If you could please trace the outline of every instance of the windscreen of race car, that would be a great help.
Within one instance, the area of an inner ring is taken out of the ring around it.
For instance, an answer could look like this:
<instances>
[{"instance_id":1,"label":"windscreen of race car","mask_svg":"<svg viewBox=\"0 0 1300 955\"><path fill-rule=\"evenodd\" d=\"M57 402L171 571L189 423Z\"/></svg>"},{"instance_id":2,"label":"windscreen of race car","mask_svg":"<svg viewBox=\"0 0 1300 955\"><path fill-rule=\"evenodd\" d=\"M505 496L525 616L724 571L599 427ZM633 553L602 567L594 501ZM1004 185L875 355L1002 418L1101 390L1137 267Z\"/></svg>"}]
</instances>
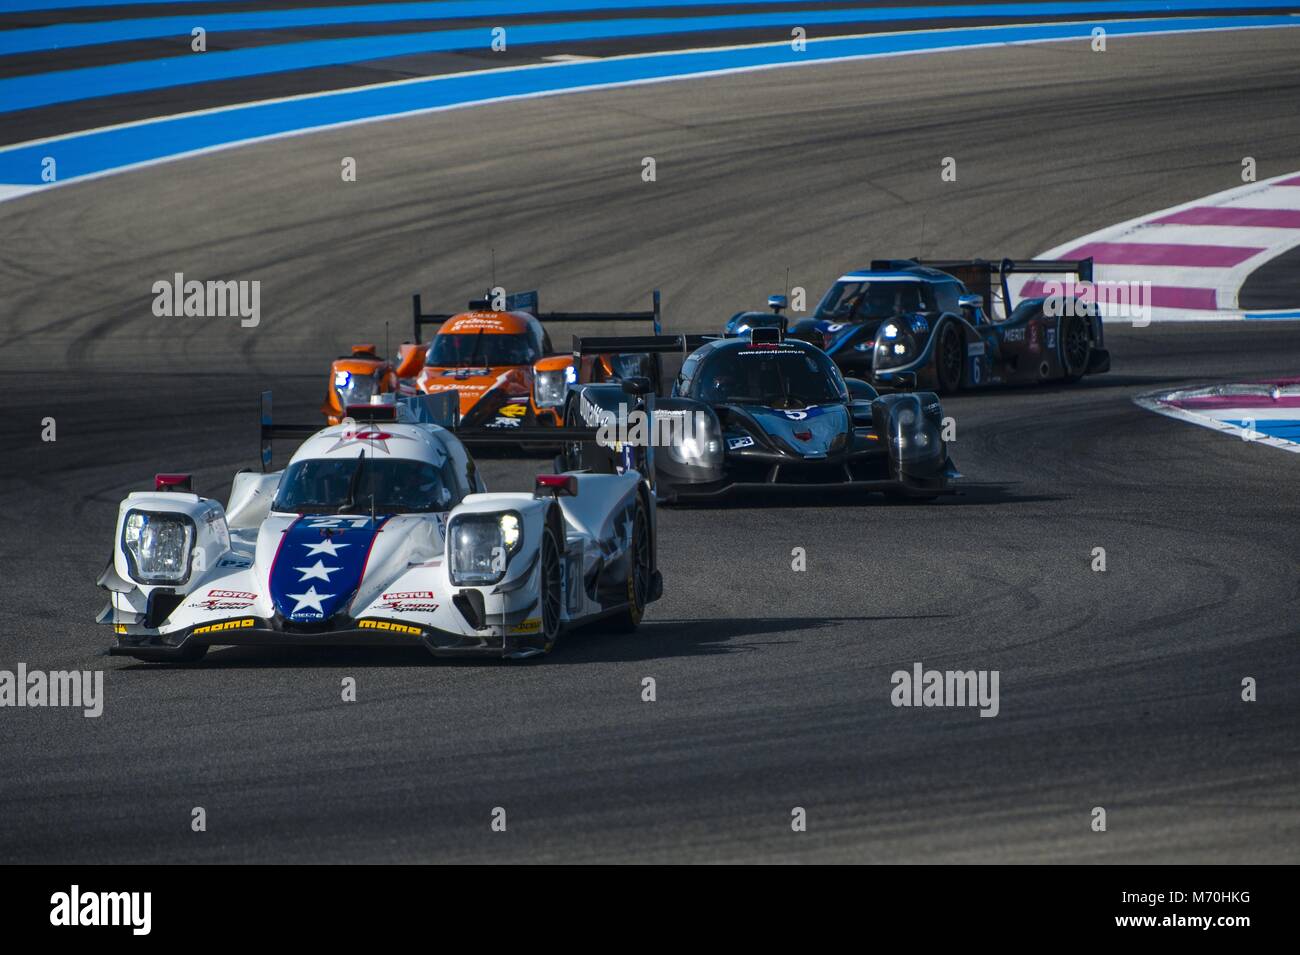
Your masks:
<instances>
[{"instance_id":1,"label":"windscreen of race car","mask_svg":"<svg viewBox=\"0 0 1300 955\"><path fill-rule=\"evenodd\" d=\"M428 353L427 364L431 366L460 366L467 367L521 365L532 364L542 356L531 337L526 334L479 333L463 333L441 334L436 337Z\"/></svg>"},{"instance_id":2,"label":"windscreen of race car","mask_svg":"<svg viewBox=\"0 0 1300 955\"><path fill-rule=\"evenodd\" d=\"M933 290L927 283L915 282L855 280L837 282L828 292L818 309L819 316L829 320L844 321L890 317L937 310Z\"/></svg>"},{"instance_id":3,"label":"windscreen of race car","mask_svg":"<svg viewBox=\"0 0 1300 955\"><path fill-rule=\"evenodd\" d=\"M313 514L366 513L372 510L384 514L432 512L448 510L458 502L454 481L445 469L427 462L405 459L375 459L363 452L355 459L342 458L312 459L292 463L286 470L273 505L273 510L285 513Z\"/></svg>"},{"instance_id":4,"label":"windscreen of race car","mask_svg":"<svg viewBox=\"0 0 1300 955\"><path fill-rule=\"evenodd\" d=\"M798 348L754 346L749 348L722 350L706 359L696 379L699 383L694 397L710 403L750 403L775 408L798 408L846 400L846 391L841 374L823 353Z\"/></svg>"}]
</instances>

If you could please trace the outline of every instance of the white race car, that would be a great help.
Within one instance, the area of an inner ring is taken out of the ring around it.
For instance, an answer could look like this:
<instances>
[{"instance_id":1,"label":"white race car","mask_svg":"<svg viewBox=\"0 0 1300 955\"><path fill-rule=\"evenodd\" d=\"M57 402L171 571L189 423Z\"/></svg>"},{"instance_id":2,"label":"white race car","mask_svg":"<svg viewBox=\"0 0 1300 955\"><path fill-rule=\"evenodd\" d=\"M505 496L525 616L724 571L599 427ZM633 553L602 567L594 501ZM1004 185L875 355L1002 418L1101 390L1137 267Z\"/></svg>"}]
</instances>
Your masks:
<instances>
[{"instance_id":1,"label":"white race car","mask_svg":"<svg viewBox=\"0 0 1300 955\"><path fill-rule=\"evenodd\" d=\"M347 409L354 417L307 437L283 471L237 473L228 505L190 493L187 475L157 475L153 492L133 492L120 504L113 557L98 582L112 597L97 621L112 625L118 642L109 652L150 661L196 661L213 645L422 645L437 655L486 655L520 658L549 652L564 629L604 618L620 630L636 628L647 604L662 595L662 580L656 566L656 511L652 480L635 467L613 474L575 473L537 476L534 493L488 493L470 455L454 431L433 422L444 402L429 395L384 406ZM304 429L270 425L268 394L263 397L263 468L270 462L269 438Z\"/></svg>"}]
</instances>

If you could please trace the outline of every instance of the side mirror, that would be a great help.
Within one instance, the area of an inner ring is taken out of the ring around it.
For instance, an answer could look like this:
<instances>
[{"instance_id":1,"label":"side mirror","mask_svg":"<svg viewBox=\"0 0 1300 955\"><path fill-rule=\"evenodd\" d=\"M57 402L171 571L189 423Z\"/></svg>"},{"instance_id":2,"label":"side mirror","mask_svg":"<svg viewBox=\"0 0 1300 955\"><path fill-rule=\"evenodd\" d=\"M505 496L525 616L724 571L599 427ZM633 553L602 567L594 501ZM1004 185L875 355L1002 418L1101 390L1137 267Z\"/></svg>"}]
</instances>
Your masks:
<instances>
[{"instance_id":1,"label":"side mirror","mask_svg":"<svg viewBox=\"0 0 1300 955\"><path fill-rule=\"evenodd\" d=\"M917 385L917 376L915 372L898 372L893 374L889 377L888 382L892 387L900 391L912 391L916 389Z\"/></svg>"},{"instance_id":2,"label":"side mirror","mask_svg":"<svg viewBox=\"0 0 1300 955\"><path fill-rule=\"evenodd\" d=\"M779 314L788 307L788 297L783 294L773 294L768 297L767 302L768 306L777 314Z\"/></svg>"},{"instance_id":3,"label":"side mirror","mask_svg":"<svg viewBox=\"0 0 1300 955\"><path fill-rule=\"evenodd\" d=\"M395 371L398 378L414 378L419 374L425 363L428 350L428 346L412 343L404 343L399 346L398 361Z\"/></svg>"},{"instance_id":4,"label":"side mirror","mask_svg":"<svg viewBox=\"0 0 1300 955\"><path fill-rule=\"evenodd\" d=\"M983 298L980 295L967 293L959 296L958 301L958 307L961 309L982 310L984 306Z\"/></svg>"}]
</instances>

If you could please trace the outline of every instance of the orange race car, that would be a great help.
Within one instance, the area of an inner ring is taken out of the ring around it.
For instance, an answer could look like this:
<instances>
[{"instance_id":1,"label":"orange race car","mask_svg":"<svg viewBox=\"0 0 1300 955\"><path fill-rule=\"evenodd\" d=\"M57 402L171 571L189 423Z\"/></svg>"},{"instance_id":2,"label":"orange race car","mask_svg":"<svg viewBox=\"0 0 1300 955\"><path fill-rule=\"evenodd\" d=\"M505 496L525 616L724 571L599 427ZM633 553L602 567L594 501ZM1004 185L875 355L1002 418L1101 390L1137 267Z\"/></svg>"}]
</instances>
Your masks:
<instances>
[{"instance_id":1,"label":"orange race car","mask_svg":"<svg viewBox=\"0 0 1300 955\"><path fill-rule=\"evenodd\" d=\"M413 295L414 340L402 344L393 362L379 355L373 343L353 345L351 354L334 360L323 412L331 425L341 422L349 407L385 401L386 395L458 391L462 425L510 430L530 427L559 425L569 384L655 374L644 354L579 355L556 353L545 326L554 323L652 322L655 336L661 333L659 291L653 291L652 310L643 312L539 312L537 291L506 295L497 289L498 296L471 301L467 311L455 314L423 313L420 294ZM440 326L431 344L419 344L424 327Z\"/></svg>"}]
</instances>

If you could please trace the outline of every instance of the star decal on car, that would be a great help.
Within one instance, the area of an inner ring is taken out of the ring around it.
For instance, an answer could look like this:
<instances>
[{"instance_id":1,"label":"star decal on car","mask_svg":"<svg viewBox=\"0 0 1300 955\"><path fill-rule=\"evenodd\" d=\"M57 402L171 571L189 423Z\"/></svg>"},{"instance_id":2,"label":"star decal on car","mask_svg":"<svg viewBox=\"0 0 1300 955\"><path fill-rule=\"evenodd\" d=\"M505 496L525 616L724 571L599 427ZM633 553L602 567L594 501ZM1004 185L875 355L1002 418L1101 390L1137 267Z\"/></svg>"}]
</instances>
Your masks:
<instances>
[{"instance_id":1,"label":"star decal on car","mask_svg":"<svg viewBox=\"0 0 1300 955\"><path fill-rule=\"evenodd\" d=\"M302 582L313 579L320 579L328 583L330 580L329 574L336 572L342 568L336 567L325 567L322 560L318 559L316 563L309 567L295 567L302 575L299 582Z\"/></svg>"},{"instance_id":2,"label":"star decal on car","mask_svg":"<svg viewBox=\"0 0 1300 955\"><path fill-rule=\"evenodd\" d=\"M413 440L408 436L387 432L381 429L364 428L355 430L348 430L339 434L334 444L324 452L328 454L340 448L358 445L375 448L386 453L391 453L386 442L390 440Z\"/></svg>"},{"instance_id":3,"label":"star decal on car","mask_svg":"<svg viewBox=\"0 0 1300 955\"><path fill-rule=\"evenodd\" d=\"M310 608L323 615L322 601L331 598L335 594L317 594L313 584L306 593L298 594L286 594L286 596L297 601L292 613L297 614L305 608Z\"/></svg>"},{"instance_id":4,"label":"star decal on car","mask_svg":"<svg viewBox=\"0 0 1300 955\"><path fill-rule=\"evenodd\" d=\"M344 547L351 546L350 544L341 544L328 539L317 543L304 544L308 551L306 556L316 556L323 553L332 556L338 556L338 550Z\"/></svg>"}]
</instances>

